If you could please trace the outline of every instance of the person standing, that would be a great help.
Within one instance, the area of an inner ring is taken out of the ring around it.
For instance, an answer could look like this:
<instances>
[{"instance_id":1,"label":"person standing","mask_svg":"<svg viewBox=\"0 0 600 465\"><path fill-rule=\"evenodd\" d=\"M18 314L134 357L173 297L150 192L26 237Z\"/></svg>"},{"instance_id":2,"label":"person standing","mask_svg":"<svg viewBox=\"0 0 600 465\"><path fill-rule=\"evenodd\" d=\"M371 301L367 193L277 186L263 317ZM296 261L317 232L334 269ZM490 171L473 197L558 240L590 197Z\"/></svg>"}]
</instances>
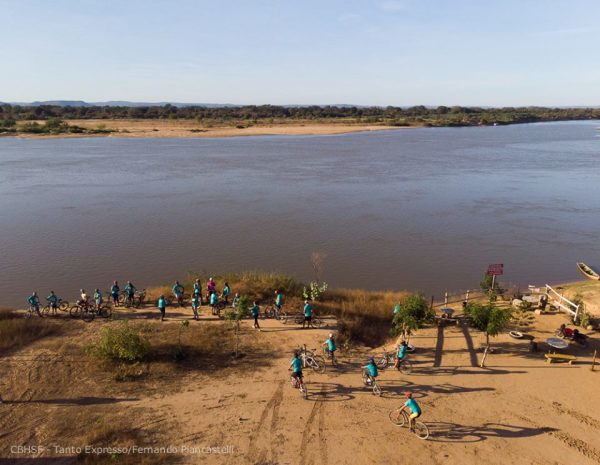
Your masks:
<instances>
[{"instance_id":1,"label":"person standing","mask_svg":"<svg viewBox=\"0 0 600 465\"><path fill-rule=\"evenodd\" d=\"M197 320L199 319L200 296L200 294L198 293L194 293L192 297L192 303L191 301L192 308L194 315L194 319Z\"/></svg>"},{"instance_id":2,"label":"person standing","mask_svg":"<svg viewBox=\"0 0 600 465\"><path fill-rule=\"evenodd\" d=\"M231 291L229 285L226 281L222 292L222 298L223 298L226 305L229 305L229 301L228 299Z\"/></svg>"},{"instance_id":3,"label":"person standing","mask_svg":"<svg viewBox=\"0 0 600 465\"><path fill-rule=\"evenodd\" d=\"M164 296L165 295L160 295L159 300L158 298L157 306L161 314L161 321L164 321L166 310L166 300Z\"/></svg>"},{"instance_id":4,"label":"person standing","mask_svg":"<svg viewBox=\"0 0 600 465\"><path fill-rule=\"evenodd\" d=\"M261 331L258 319L260 312L260 308L256 301L253 302L253 306L251 309L251 313L254 319L254 329Z\"/></svg>"},{"instance_id":5,"label":"person standing","mask_svg":"<svg viewBox=\"0 0 600 465\"><path fill-rule=\"evenodd\" d=\"M110 290L113 301L113 305L116 307L120 306L119 305L119 300L120 288L117 281L115 280L112 285Z\"/></svg>"},{"instance_id":6,"label":"person standing","mask_svg":"<svg viewBox=\"0 0 600 465\"><path fill-rule=\"evenodd\" d=\"M313 327L312 324L313 307L309 300L305 300L304 311L303 330L305 327L309 328Z\"/></svg>"}]
</instances>

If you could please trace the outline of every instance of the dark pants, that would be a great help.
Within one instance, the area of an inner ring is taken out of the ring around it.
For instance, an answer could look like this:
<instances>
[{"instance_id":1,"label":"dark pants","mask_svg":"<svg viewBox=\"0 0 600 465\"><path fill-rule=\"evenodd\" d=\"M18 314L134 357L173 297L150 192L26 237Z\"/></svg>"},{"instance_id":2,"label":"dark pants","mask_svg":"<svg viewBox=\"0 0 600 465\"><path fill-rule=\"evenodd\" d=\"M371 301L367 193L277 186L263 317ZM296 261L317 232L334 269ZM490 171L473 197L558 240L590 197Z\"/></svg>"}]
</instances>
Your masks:
<instances>
[{"instance_id":1,"label":"dark pants","mask_svg":"<svg viewBox=\"0 0 600 465\"><path fill-rule=\"evenodd\" d=\"M161 315L161 322L165 317L165 308L159 308Z\"/></svg>"}]
</instances>

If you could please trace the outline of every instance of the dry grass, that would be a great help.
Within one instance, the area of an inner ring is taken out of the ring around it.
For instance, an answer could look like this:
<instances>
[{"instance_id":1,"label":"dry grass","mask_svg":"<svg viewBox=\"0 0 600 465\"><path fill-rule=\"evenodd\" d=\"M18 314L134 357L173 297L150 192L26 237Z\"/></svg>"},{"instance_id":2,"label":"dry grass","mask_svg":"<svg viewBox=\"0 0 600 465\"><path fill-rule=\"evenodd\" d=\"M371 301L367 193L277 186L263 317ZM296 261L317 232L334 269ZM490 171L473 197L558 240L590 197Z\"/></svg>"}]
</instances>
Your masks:
<instances>
[{"instance_id":1,"label":"dry grass","mask_svg":"<svg viewBox=\"0 0 600 465\"><path fill-rule=\"evenodd\" d=\"M24 318L23 315L8 309L0 309L0 352L2 352L19 349L35 341L45 337L55 335L60 333L60 327L56 322L49 320L40 318L36 316L29 319Z\"/></svg>"}]
</instances>

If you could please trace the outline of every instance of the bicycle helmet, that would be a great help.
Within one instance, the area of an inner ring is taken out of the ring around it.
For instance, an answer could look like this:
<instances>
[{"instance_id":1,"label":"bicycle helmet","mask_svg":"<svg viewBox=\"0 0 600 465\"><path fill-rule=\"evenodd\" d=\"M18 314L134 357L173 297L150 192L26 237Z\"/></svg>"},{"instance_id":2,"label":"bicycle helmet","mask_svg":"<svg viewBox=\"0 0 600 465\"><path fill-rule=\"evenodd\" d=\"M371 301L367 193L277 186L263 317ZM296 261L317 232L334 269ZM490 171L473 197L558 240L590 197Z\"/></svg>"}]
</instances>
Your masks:
<instances>
[{"instance_id":1,"label":"bicycle helmet","mask_svg":"<svg viewBox=\"0 0 600 465\"><path fill-rule=\"evenodd\" d=\"M372 357L368 359L369 364L370 363L374 363L374 359Z\"/></svg>"},{"instance_id":2,"label":"bicycle helmet","mask_svg":"<svg viewBox=\"0 0 600 465\"><path fill-rule=\"evenodd\" d=\"M333 333L329 333L329 338L333 338L334 334L333 336Z\"/></svg>"},{"instance_id":3,"label":"bicycle helmet","mask_svg":"<svg viewBox=\"0 0 600 465\"><path fill-rule=\"evenodd\" d=\"M84 293L85 292L84 289L80 289L80 293Z\"/></svg>"},{"instance_id":4,"label":"bicycle helmet","mask_svg":"<svg viewBox=\"0 0 600 465\"><path fill-rule=\"evenodd\" d=\"M410 398L408 399L412 398L412 393L407 391L407 392L404 393L406 398Z\"/></svg>"}]
</instances>

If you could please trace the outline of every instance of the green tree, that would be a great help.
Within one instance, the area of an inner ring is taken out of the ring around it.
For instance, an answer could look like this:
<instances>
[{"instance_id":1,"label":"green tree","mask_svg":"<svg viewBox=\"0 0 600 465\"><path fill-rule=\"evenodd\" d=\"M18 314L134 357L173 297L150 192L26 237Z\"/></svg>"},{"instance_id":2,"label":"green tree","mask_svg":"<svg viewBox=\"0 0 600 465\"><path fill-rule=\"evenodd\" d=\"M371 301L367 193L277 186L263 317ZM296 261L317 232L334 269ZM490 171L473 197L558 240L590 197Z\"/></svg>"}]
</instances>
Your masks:
<instances>
[{"instance_id":1,"label":"green tree","mask_svg":"<svg viewBox=\"0 0 600 465\"><path fill-rule=\"evenodd\" d=\"M241 328L241 320L244 319L248 312L250 305L250 300L246 295L240 297L235 307L228 309L224 312L224 318L233 324L234 334L234 356L236 359L239 355L240 338Z\"/></svg>"},{"instance_id":2,"label":"green tree","mask_svg":"<svg viewBox=\"0 0 600 465\"><path fill-rule=\"evenodd\" d=\"M392 336L396 336L401 335L404 339L408 339L412 333L422 327L433 319L433 314L425 297L419 294L413 294L404 298L397 306L397 311L394 316L390 332Z\"/></svg>"},{"instance_id":3,"label":"green tree","mask_svg":"<svg viewBox=\"0 0 600 465\"><path fill-rule=\"evenodd\" d=\"M465 309L465 313L470 320L471 325L485 334L486 341L486 345L483 357L482 356L481 367L485 367L485 361L490 345L490 336L493 337L497 335L507 327L510 321L511 315L511 310L497 307L491 302L484 305L476 302L470 302Z\"/></svg>"}]
</instances>

